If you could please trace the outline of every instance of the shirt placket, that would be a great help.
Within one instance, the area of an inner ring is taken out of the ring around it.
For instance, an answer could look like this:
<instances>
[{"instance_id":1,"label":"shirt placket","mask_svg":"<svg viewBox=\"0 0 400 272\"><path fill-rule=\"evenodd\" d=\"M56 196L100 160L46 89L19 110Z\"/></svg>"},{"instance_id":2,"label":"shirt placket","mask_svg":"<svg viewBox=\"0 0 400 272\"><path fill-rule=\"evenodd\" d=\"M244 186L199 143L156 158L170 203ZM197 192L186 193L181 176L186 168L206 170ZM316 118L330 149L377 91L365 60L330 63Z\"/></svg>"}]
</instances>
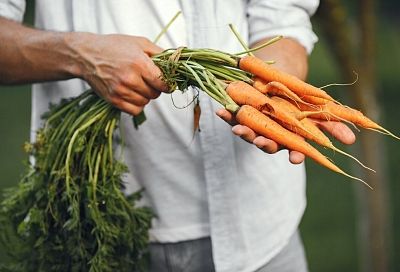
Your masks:
<instances>
[{"instance_id":1,"label":"shirt placket","mask_svg":"<svg viewBox=\"0 0 400 272\"><path fill-rule=\"evenodd\" d=\"M200 92L200 105L202 109L201 124L202 130L199 135L202 148L207 191L210 227L213 250L214 263L217 271L240 271L245 257L241 252L244 247L243 235L241 235L240 220L235 187L237 180L233 146L232 137L224 137L221 133L214 106L212 101L204 94ZM204 1L189 1L193 4L187 7L191 18L186 18L190 20L189 37L189 46L198 47L204 47L215 41L209 39L219 39L213 36L213 31L206 31L209 27L216 26L215 19L215 1L210 0ZM227 141L232 143L232 145L227 144Z\"/></svg>"}]
</instances>

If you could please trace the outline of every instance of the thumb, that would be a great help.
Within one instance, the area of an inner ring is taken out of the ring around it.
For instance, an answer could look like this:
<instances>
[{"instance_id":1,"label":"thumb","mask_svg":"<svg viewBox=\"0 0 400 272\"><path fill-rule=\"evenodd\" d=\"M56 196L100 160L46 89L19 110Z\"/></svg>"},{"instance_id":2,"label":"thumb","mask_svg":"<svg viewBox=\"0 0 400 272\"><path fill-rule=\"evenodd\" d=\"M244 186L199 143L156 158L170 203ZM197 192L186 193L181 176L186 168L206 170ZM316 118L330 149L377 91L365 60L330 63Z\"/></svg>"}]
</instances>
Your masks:
<instances>
[{"instance_id":1,"label":"thumb","mask_svg":"<svg viewBox=\"0 0 400 272\"><path fill-rule=\"evenodd\" d=\"M156 54L160 53L164 50L163 49L152 42L148 39L144 37L139 37L138 40L138 44L141 48L147 55L152 56Z\"/></svg>"}]
</instances>

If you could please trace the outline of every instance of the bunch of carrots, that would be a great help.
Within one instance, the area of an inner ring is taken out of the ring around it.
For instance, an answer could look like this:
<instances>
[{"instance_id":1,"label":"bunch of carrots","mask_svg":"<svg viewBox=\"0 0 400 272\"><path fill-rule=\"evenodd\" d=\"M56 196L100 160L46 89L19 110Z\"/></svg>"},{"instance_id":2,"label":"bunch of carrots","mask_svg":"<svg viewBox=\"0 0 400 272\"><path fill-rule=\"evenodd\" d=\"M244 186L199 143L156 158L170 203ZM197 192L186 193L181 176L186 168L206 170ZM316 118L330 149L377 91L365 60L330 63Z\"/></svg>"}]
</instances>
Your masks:
<instances>
[{"instance_id":1,"label":"bunch of carrots","mask_svg":"<svg viewBox=\"0 0 400 272\"><path fill-rule=\"evenodd\" d=\"M154 58L155 63L163 70L166 82L170 84L172 91L176 87L183 89L188 85L194 85L198 87L236 116L237 123L247 126L259 134L275 141L288 149L300 152L329 169L336 172L369 185L359 178L350 175L341 169L312 145L308 141L343 154L353 159L366 169L374 171L349 154L337 148L316 124L313 119L336 121L342 121L356 126L386 134L398 139L400 138L367 117L359 111L338 102L325 91L273 67L266 62L250 54L243 56L258 48L242 52L234 55L208 49L200 49L192 50L185 48L174 50L168 50ZM260 46L265 46L281 38L278 37Z\"/></svg>"}]
</instances>

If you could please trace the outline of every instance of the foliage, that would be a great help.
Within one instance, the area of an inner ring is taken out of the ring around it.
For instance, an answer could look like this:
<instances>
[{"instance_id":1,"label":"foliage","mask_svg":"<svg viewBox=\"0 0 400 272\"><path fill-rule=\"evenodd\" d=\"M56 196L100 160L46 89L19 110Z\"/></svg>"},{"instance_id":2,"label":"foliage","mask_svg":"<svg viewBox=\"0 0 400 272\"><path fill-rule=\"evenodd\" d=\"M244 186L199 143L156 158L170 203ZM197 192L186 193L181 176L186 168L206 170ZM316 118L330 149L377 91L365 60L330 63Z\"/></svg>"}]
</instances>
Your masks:
<instances>
[{"instance_id":1,"label":"foliage","mask_svg":"<svg viewBox=\"0 0 400 272\"><path fill-rule=\"evenodd\" d=\"M8 271L116 271L131 271L142 268L141 259L148 240L148 231L152 214L148 208L135 207L135 203L140 197L140 191L127 198L122 192L123 185L122 176L128 169L121 161L114 158L113 149L113 136L121 113L91 92L87 92L75 99L62 101L58 106L52 107L45 117L46 122L44 127L38 131L35 143L24 146L34 163L29 164L27 172L17 187L9 189L1 204L0 217L1 239L11 257L12 262L2 268Z\"/></svg>"}]
</instances>

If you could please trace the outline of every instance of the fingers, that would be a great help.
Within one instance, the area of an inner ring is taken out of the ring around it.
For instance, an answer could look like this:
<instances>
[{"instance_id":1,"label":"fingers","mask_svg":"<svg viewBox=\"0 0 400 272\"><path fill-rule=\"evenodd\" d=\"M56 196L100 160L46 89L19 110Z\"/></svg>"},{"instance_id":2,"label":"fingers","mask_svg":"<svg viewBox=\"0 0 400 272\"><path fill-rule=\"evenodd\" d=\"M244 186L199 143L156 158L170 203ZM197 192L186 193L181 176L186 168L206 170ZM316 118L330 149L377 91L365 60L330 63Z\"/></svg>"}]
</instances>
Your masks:
<instances>
[{"instance_id":1,"label":"fingers","mask_svg":"<svg viewBox=\"0 0 400 272\"><path fill-rule=\"evenodd\" d=\"M321 121L313 120L321 129L329 133L335 138L341 142L348 145L352 144L356 141L356 137L352 130L346 125L340 122L332 121Z\"/></svg>"},{"instance_id":2,"label":"fingers","mask_svg":"<svg viewBox=\"0 0 400 272\"><path fill-rule=\"evenodd\" d=\"M115 90L115 95L124 100L134 105L141 106L143 106L149 103L150 99L149 97L146 97L142 95L138 92L132 90L127 87L120 85Z\"/></svg>"},{"instance_id":3,"label":"fingers","mask_svg":"<svg viewBox=\"0 0 400 272\"><path fill-rule=\"evenodd\" d=\"M163 49L152 42L148 39L144 37L136 37L138 45L141 47L144 52L150 56L160 53L164 50Z\"/></svg>"},{"instance_id":4,"label":"fingers","mask_svg":"<svg viewBox=\"0 0 400 272\"><path fill-rule=\"evenodd\" d=\"M246 141L255 145L261 149L265 152L270 154L275 153L279 151L279 147L277 143L273 141L262 136L258 136L254 131L247 127L242 125L238 125L238 124L233 114L228 111L224 109L220 109L215 113L226 122L232 126L232 132Z\"/></svg>"},{"instance_id":5,"label":"fingers","mask_svg":"<svg viewBox=\"0 0 400 272\"><path fill-rule=\"evenodd\" d=\"M133 89L124 85L119 85L114 88L114 90L105 98L109 101L115 106L121 110L132 115L137 115L143 110L144 106L148 104L150 100L155 98L159 96L161 92L154 90L148 86L143 83L135 89Z\"/></svg>"},{"instance_id":6,"label":"fingers","mask_svg":"<svg viewBox=\"0 0 400 272\"><path fill-rule=\"evenodd\" d=\"M305 158L305 156L304 154L297 151L289 151L289 161L293 164L299 164L303 162L304 162Z\"/></svg>"},{"instance_id":7,"label":"fingers","mask_svg":"<svg viewBox=\"0 0 400 272\"><path fill-rule=\"evenodd\" d=\"M273 154L277 152L281 149L280 145L274 141L265 137L257 135L253 130L245 126L241 125L236 125L232 128L232 132L246 141L252 144L253 144L263 151L269 154Z\"/></svg>"},{"instance_id":8,"label":"fingers","mask_svg":"<svg viewBox=\"0 0 400 272\"><path fill-rule=\"evenodd\" d=\"M238 125L233 114L228 111L224 109L220 109L215 113L222 119L229 124L233 126L232 128L232 132L246 141L256 146L263 151L269 154L273 154L281 150L283 148L278 143L272 140L262 136L257 135L254 131L247 127L242 125ZM293 164L299 164L305 161L305 155L299 152L295 151L289 151L289 161Z\"/></svg>"},{"instance_id":9,"label":"fingers","mask_svg":"<svg viewBox=\"0 0 400 272\"><path fill-rule=\"evenodd\" d=\"M151 85L147 84L140 75L132 73L131 74L124 77L123 77L122 81L122 85L124 85L130 89L132 91L148 99L154 99L158 97L161 93L161 91L152 87Z\"/></svg>"},{"instance_id":10,"label":"fingers","mask_svg":"<svg viewBox=\"0 0 400 272\"><path fill-rule=\"evenodd\" d=\"M142 70L142 74L141 75L144 81L150 86L154 89L158 90L162 92L166 92L170 91L166 83L162 80L163 76L161 71L154 63L151 59L147 57L149 61L145 61L146 65L145 69Z\"/></svg>"},{"instance_id":11,"label":"fingers","mask_svg":"<svg viewBox=\"0 0 400 272\"><path fill-rule=\"evenodd\" d=\"M277 152L283 148L279 145L279 144L272 140L264 137L262 136L258 136L253 140L253 144L254 144L259 148L265 152L271 154L273 154ZM303 162L304 162L305 158L304 154L297 151L293 151L289 150L289 161L293 164L299 164Z\"/></svg>"},{"instance_id":12,"label":"fingers","mask_svg":"<svg viewBox=\"0 0 400 272\"><path fill-rule=\"evenodd\" d=\"M272 154L278 152L280 149L279 145L275 142L262 136L257 135L254 131L247 127L242 125L238 125L238 124L233 114L228 111L224 109L220 109L215 113L222 119L229 124L233 126L232 128L232 132L246 141L255 145L262 150L267 153Z\"/></svg>"},{"instance_id":13,"label":"fingers","mask_svg":"<svg viewBox=\"0 0 400 272\"><path fill-rule=\"evenodd\" d=\"M167 85L163 80L163 76L161 71L155 63L148 56L143 54L142 56L138 57L132 65L132 70L126 71L131 73L125 76L126 79L124 83L132 88L137 89L143 90L149 93L154 91L158 93L161 92L167 92L169 89Z\"/></svg>"},{"instance_id":14,"label":"fingers","mask_svg":"<svg viewBox=\"0 0 400 272\"><path fill-rule=\"evenodd\" d=\"M143 111L144 106L140 106L132 104L116 96L110 99L110 102L115 106L121 110L129 114L134 116L137 115Z\"/></svg>"},{"instance_id":15,"label":"fingers","mask_svg":"<svg viewBox=\"0 0 400 272\"><path fill-rule=\"evenodd\" d=\"M224 109L218 109L216 112L217 116L218 116L224 120L226 122L232 126L236 125L237 123L235 118L233 114L230 112Z\"/></svg>"},{"instance_id":16,"label":"fingers","mask_svg":"<svg viewBox=\"0 0 400 272\"><path fill-rule=\"evenodd\" d=\"M253 140L253 144L254 144L259 148L265 152L271 154L273 154L279 151L280 149L280 148L279 144L272 140L264 137L262 136L258 136Z\"/></svg>"},{"instance_id":17,"label":"fingers","mask_svg":"<svg viewBox=\"0 0 400 272\"><path fill-rule=\"evenodd\" d=\"M255 132L249 128L245 126L240 125L236 125L232 127L232 132L236 135L240 137L246 141L250 143L253 143L253 141L257 136Z\"/></svg>"},{"instance_id":18,"label":"fingers","mask_svg":"<svg viewBox=\"0 0 400 272\"><path fill-rule=\"evenodd\" d=\"M153 56L154 55L162 52L163 50L162 48L156 45L146 38L142 37L137 37L138 44L143 51L147 55L143 61L142 77L144 81L148 84L153 88L164 92L168 92L168 87L166 83L162 80L163 76L161 71L154 63L149 56Z\"/></svg>"},{"instance_id":19,"label":"fingers","mask_svg":"<svg viewBox=\"0 0 400 272\"><path fill-rule=\"evenodd\" d=\"M93 40L88 47L87 43L81 44L80 51L85 62L83 66L83 77L94 90L101 96L118 108L131 114L138 114L150 100L159 97L162 91L167 91L168 89L161 77L162 73L149 56L162 52L162 49L151 42L146 38L126 35L111 34L109 35L96 35L90 36Z\"/></svg>"}]
</instances>

